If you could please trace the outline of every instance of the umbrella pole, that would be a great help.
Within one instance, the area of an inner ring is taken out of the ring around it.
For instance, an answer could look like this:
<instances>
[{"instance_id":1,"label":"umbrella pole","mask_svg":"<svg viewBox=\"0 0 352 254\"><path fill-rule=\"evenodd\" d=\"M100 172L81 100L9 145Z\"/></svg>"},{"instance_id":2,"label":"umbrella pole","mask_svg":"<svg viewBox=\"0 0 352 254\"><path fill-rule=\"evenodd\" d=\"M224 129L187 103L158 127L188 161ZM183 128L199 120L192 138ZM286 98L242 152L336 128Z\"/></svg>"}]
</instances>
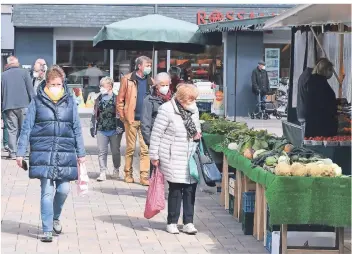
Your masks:
<instances>
[{"instance_id":1,"label":"umbrella pole","mask_svg":"<svg viewBox=\"0 0 352 254\"><path fill-rule=\"evenodd\" d=\"M153 43L152 59L153 71L153 77L154 79L157 73L157 62L156 57L157 59L154 45Z\"/></svg>"}]
</instances>

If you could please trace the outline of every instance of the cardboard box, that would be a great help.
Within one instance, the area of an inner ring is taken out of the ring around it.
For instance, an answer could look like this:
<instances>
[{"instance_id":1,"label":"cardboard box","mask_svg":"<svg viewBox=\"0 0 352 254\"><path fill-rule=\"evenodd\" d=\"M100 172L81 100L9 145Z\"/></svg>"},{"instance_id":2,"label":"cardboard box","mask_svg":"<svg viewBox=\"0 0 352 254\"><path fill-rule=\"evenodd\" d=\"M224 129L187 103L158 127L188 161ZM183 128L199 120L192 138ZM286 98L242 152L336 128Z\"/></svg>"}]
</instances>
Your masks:
<instances>
[{"instance_id":1,"label":"cardboard box","mask_svg":"<svg viewBox=\"0 0 352 254\"><path fill-rule=\"evenodd\" d=\"M235 188L235 184L236 180L233 178L229 178L229 187L234 188Z\"/></svg>"},{"instance_id":2,"label":"cardboard box","mask_svg":"<svg viewBox=\"0 0 352 254\"><path fill-rule=\"evenodd\" d=\"M235 192L234 188L233 188L229 186L229 194L233 196L235 196Z\"/></svg>"}]
</instances>

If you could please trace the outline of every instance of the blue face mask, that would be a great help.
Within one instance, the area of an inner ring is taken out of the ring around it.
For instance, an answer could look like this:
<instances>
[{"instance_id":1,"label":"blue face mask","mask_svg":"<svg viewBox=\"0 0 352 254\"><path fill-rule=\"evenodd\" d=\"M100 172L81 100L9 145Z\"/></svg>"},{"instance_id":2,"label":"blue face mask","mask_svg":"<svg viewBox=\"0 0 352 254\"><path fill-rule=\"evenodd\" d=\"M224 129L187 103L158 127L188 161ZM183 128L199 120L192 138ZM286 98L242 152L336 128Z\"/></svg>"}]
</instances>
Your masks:
<instances>
[{"instance_id":1,"label":"blue face mask","mask_svg":"<svg viewBox=\"0 0 352 254\"><path fill-rule=\"evenodd\" d=\"M143 74L146 76L150 74L151 72L151 67L145 67L143 71Z\"/></svg>"}]
</instances>

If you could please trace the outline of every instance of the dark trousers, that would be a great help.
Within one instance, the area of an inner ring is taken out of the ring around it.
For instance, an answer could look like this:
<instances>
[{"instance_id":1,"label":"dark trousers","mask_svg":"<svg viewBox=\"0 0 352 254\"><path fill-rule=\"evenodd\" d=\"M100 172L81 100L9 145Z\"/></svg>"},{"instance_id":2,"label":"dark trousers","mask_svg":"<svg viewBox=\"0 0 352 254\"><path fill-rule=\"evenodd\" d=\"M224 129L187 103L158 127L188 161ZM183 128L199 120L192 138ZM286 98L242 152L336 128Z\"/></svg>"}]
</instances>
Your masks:
<instances>
[{"instance_id":1,"label":"dark trousers","mask_svg":"<svg viewBox=\"0 0 352 254\"><path fill-rule=\"evenodd\" d=\"M168 212L167 223L170 224L177 224L179 219L181 207L181 201L183 205L183 224L185 225L189 223L193 223L194 211L195 200L195 196L197 185L197 183L193 184L189 184L173 183L169 182L168 208Z\"/></svg>"}]
</instances>

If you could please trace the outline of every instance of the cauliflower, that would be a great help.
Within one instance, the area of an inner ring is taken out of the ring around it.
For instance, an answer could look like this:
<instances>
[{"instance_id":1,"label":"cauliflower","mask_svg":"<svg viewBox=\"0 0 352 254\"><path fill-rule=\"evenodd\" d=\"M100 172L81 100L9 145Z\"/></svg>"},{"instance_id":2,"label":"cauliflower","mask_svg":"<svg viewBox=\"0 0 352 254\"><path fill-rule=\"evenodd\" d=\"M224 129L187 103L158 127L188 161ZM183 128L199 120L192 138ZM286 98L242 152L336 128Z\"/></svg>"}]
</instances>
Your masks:
<instances>
[{"instance_id":1,"label":"cauliflower","mask_svg":"<svg viewBox=\"0 0 352 254\"><path fill-rule=\"evenodd\" d=\"M233 150L239 151L238 150L238 144L236 143L231 143L228 145L228 149Z\"/></svg>"},{"instance_id":2,"label":"cauliflower","mask_svg":"<svg viewBox=\"0 0 352 254\"><path fill-rule=\"evenodd\" d=\"M290 158L287 156L283 155L278 158L278 163L284 163L289 164L290 162Z\"/></svg>"},{"instance_id":3,"label":"cauliflower","mask_svg":"<svg viewBox=\"0 0 352 254\"><path fill-rule=\"evenodd\" d=\"M278 163L275 169L275 174L281 176L290 176L291 174L291 169L290 165L280 162L282 163Z\"/></svg>"},{"instance_id":4,"label":"cauliflower","mask_svg":"<svg viewBox=\"0 0 352 254\"><path fill-rule=\"evenodd\" d=\"M335 176L341 176L342 175L342 171L341 166L340 168L337 164L333 163L335 164L332 164L332 167L335 173Z\"/></svg>"},{"instance_id":5,"label":"cauliflower","mask_svg":"<svg viewBox=\"0 0 352 254\"><path fill-rule=\"evenodd\" d=\"M291 172L292 176L306 176L307 174L307 169L305 165L300 163L293 163L291 166Z\"/></svg>"},{"instance_id":6,"label":"cauliflower","mask_svg":"<svg viewBox=\"0 0 352 254\"><path fill-rule=\"evenodd\" d=\"M335 177L335 172L333 167L331 166L333 165L320 165L320 168L321 166L323 173L322 171L322 176L329 177Z\"/></svg>"},{"instance_id":7,"label":"cauliflower","mask_svg":"<svg viewBox=\"0 0 352 254\"><path fill-rule=\"evenodd\" d=\"M330 165L319 163L310 163L305 167L308 167L308 174L314 177L334 177L336 174L334 168Z\"/></svg>"},{"instance_id":8,"label":"cauliflower","mask_svg":"<svg viewBox=\"0 0 352 254\"><path fill-rule=\"evenodd\" d=\"M307 174L314 177L321 177L322 175L322 170L320 166L318 166L323 164L315 163L308 163L307 165L306 163Z\"/></svg>"}]
</instances>

